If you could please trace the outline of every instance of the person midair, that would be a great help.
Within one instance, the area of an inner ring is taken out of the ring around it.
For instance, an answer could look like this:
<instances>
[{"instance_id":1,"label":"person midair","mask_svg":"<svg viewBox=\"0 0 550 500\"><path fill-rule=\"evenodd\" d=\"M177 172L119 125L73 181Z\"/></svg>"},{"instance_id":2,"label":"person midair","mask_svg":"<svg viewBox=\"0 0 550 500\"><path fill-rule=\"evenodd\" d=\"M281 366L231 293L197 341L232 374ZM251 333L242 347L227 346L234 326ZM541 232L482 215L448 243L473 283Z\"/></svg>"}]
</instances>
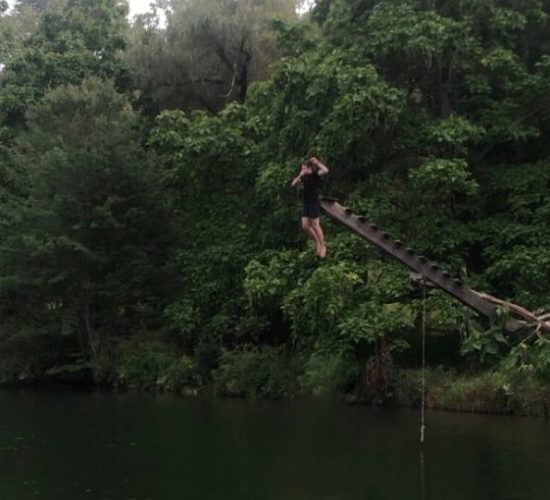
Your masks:
<instances>
[{"instance_id":1,"label":"person midair","mask_svg":"<svg viewBox=\"0 0 550 500\"><path fill-rule=\"evenodd\" d=\"M323 231L320 224L320 199L321 177L329 173L328 167L316 158L313 157L301 163L301 169L298 175L292 182L292 186L295 187L301 183L303 186L303 198L304 206L301 220L303 229L314 242L316 246L316 252L320 258L325 258L327 251Z\"/></svg>"}]
</instances>

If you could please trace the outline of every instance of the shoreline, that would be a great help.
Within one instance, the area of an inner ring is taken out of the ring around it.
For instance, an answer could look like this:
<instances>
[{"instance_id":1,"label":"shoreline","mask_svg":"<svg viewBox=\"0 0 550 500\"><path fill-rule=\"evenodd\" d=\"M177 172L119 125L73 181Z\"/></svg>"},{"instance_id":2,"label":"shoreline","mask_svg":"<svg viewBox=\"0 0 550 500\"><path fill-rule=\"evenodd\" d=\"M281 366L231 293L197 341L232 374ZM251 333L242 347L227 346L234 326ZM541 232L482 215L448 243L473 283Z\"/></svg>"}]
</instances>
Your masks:
<instances>
[{"instance_id":1,"label":"shoreline","mask_svg":"<svg viewBox=\"0 0 550 500\"><path fill-rule=\"evenodd\" d=\"M483 372L467 374L457 374L450 370L446 371L438 369L428 371L426 385L426 410L479 414L544 418L550 418L550 385L528 378L522 380L512 381L499 372ZM226 399L286 401L304 398L326 398L344 402L345 404L395 408L420 408L421 395L420 390L421 371L417 369L402 369L396 371L390 385L376 394L360 394L356 392L319 394L299 392L276 398L264 396L248 397L221 390L213 384L195 387L166 388L160 384L153 386L124 385L120 383L96 384L93 380L67 381L36 379L30 380L0 381L0 389L22 389L26 388L83 392L102 391L112 393L128 393L167 394L184 397L200 397L207 394L217 399Z\"/></svg>"}]
</instances>

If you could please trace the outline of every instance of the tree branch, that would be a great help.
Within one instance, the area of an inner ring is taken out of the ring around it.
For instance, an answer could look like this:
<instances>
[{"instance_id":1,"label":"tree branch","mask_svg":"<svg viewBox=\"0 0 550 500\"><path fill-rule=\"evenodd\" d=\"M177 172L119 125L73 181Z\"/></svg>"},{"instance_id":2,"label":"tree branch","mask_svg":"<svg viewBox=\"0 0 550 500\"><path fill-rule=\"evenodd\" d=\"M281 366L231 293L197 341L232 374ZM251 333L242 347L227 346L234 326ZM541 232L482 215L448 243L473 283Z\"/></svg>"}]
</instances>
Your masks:
<instances>
[{"instance_id":1,"label":"tree branch","mask_svg":"<svg viewBox=\"0 0 550 500\"><path fill-rule=\"evenodd\" d=\"M537 325L535 332L540 338L540 332L541 330L547 333L550 333L550 322L544 321L537 317L530 311L518 305L511 302L505 301L497 298L491 295L485 293L475 292L478 296L488 301L498 305L502 305L506 307L511 311L517 314L527 320Z\"/></svg>"},{"instance_id":2,"label":"tree branch","mask_svg":"<svg viewBox=\"0 0 550 500\"><path fill-rule=\"evenodd\" d=\"M233 69L233 65L229 59L228 58L222 45L216 44L214 47L214 51L219 58L222 63L230 70L232 71Z\"/></svg>"}]
</instances>

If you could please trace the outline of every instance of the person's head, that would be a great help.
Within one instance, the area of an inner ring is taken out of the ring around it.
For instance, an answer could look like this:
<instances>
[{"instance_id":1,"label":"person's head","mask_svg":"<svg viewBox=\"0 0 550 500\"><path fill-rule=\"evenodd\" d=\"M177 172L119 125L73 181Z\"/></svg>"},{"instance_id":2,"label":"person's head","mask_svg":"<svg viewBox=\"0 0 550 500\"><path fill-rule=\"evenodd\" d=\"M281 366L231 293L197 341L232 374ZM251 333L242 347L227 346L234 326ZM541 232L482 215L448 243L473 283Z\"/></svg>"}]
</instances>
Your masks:
<instances>
[{"instance_id":1,"label":"person's head","mask_svg":"<svg viewBox=\"0 0 550 500\"><path fill-rule=\"evenodd\" d=\"M302 161L301 167L302 171L306 171L304 172L308 174L316 173L318 169L317 165L312 161L312 160L309 159Z\"/></svg>"}]
</instances>

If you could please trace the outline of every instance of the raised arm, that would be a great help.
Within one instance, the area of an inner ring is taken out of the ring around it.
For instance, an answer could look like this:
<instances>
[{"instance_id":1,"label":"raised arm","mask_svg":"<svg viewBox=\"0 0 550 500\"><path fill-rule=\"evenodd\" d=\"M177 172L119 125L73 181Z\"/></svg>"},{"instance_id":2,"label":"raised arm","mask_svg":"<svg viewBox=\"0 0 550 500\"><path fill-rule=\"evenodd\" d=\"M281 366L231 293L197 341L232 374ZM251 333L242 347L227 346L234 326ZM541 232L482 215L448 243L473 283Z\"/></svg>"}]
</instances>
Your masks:
<instances>
[{"instance_id":1,"label":"raised arm","mask_svg":"<svg viewBox=\"0 0 550 500\"><path fill-rule=\"evenodd\" d=\"M315 157L312 157L310 160L316 164L319 169L318 174L319 175L327 175L329 172L329 168L323 163Z\"/></svg>"},{"instance_id":2,"label":"raised arm","mask_svg":"<svg viewBox=\"0 0 550 500\"><path fill-rule=\"evenodd\" d=\"M302 180L302 178L305 174L306 173L304 169L305 168L302 168L299 174L292 182L292 187L294 187L299 184Z\"/></svg>"}]
</instances>

